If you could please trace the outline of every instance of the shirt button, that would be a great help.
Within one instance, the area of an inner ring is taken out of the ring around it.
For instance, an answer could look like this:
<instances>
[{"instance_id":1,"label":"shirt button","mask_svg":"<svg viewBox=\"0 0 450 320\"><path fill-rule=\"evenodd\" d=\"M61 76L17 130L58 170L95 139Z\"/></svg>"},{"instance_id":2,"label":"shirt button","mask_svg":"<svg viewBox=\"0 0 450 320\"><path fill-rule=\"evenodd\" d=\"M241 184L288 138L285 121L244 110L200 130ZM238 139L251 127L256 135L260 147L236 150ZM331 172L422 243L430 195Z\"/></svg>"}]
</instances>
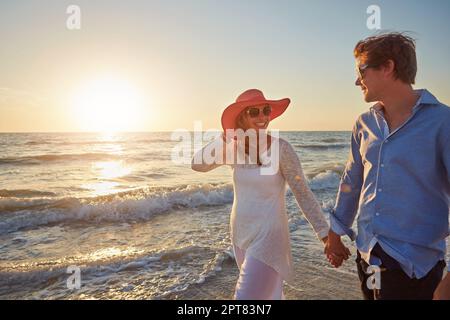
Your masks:
<instances>
[{"instance_id":1,"label":"shirt button","mask_svg":"<svg viewBox=\"0 0 450 320\"><path fill-rule=\"evenodd\" d=\"M382 192L382 189L380 188L379 187L378 192Z\"/></svg>"},{"instance_id":2,"label":"shirt button","mask_svg":"<svg viewBox=\"0 0 450 320\"><path fill-rule=\"evenodd\" d=\"M381 167L384 167L384 164L382 162Z\"/></svg>"},{"instance_id":3,"label":"shirt button","mask_svg":"<svg viewBox=\"0 0 450 320\"><path fill-rule=\"evenodd\" d=\"M381 214L378 212L376 212L375 215L378 216ZM376 234L375 233L375 235L376 235Z\"/></svg>"}]
</instances>

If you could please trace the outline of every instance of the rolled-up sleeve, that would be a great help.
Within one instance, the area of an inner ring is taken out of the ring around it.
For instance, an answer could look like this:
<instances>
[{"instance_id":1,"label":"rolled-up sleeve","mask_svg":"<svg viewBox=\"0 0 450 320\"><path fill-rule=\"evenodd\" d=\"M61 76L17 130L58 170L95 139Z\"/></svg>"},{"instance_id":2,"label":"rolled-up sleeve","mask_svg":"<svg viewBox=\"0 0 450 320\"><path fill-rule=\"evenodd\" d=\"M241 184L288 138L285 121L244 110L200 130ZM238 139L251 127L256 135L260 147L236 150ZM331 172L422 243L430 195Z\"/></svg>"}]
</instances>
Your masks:
<instances>
[{"instance_id":1,"label":"rolled-up sleeve","mask_svg":"<svg viewBox=\"0 0 450 320\"><path fill-rule=\"evenodd\" d=\"M358 132L358 120L353 129L351 141L351 148L346 166L341 178L340 184L335 206L330 215L330 225L332 230L339 235L348 235L353 241L355 238L355 233L351 228L357 213L361 189L363 181L363 166L360 151L360 140Z\"/></svg>"}]
</instances>

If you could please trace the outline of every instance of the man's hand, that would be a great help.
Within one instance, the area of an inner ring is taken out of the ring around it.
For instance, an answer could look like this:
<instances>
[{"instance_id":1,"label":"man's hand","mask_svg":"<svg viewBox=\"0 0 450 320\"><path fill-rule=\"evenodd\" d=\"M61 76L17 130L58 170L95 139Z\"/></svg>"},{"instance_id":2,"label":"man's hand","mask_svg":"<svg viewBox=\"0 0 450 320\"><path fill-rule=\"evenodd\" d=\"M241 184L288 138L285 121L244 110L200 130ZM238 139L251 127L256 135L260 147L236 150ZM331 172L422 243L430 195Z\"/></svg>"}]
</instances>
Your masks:
<instances>
[{"instance_id":1,"label":"man's hand","mask_svg":"<svg viewBox=\"0 0 450 320\"><path fill-rule=\"evenodd\" d=\"M446 276L444 278L440 283L434 293L433 300L450 300L450 272L447 272Z\"/></svg>"},{"instance_id":2,"label":"man's hand","mask_svg":"<svg viewBox=\"0 0 450 320\"><path fill-rule=\"evenodd\" d=\"M333 266L337 268L341 266L344 260L347 260L351 254L348 248L343 244L339 235L335 233L330 229L327 240L325 246L324 251L329 261Z\"/></svg>"}]
</instances>

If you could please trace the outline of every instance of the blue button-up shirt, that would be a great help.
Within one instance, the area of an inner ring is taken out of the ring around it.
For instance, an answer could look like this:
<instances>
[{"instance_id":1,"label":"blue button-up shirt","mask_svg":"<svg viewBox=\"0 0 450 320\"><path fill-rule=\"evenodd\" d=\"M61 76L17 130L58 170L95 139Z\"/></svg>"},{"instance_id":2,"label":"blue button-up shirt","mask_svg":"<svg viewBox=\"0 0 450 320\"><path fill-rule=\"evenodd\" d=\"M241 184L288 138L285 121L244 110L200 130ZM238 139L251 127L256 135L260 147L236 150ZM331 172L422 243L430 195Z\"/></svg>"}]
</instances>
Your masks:
<instances>
[{"instance_id":1,"label":"blue button-up shirt","mask_svg":"<svg viewBox=\"0 0 450 320\"><path fill-rule=\"evenodd\" d=\"M363 258L370 264L374 261L369 254L377 242L386 253L399 262L403 270L411 277L423 278L439 260L445 259L446 247L445 239L449 234L450 174L450 108L442 104L427 90L418 90L419 98L410 117L403 125L391 132L384 117L382 105L377 104L359 117L353 129L349 159L342 176L335 207L330 216L332 230L341 235L347 234L353 241L355 237L352 227L355 218L358 214L356 245Z\"/></svg>"}]
</instances>

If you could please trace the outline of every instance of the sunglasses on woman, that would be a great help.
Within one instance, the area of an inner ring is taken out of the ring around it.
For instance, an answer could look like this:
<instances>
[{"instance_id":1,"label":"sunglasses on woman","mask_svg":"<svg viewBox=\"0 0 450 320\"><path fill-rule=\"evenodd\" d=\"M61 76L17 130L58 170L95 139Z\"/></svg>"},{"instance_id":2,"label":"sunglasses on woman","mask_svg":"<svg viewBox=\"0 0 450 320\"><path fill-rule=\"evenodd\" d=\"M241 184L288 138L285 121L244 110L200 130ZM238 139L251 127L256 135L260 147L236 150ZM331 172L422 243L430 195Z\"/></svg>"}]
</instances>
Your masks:
<instances>
[{"instance_id":1,"label":"sunglasses on woman","mask_svg":"<svg viewBox=\"0 0 450 320\"><path fill-rule=\"evenodd\" d=\"M261 110L260 108L256 107L251 107L246 110L246 112L251 118L255 118L259 116L259 115L261 111L264 116L268 116L271 114L272 110L271 106L266 106Z\"/></svg>"}]
</instances>

